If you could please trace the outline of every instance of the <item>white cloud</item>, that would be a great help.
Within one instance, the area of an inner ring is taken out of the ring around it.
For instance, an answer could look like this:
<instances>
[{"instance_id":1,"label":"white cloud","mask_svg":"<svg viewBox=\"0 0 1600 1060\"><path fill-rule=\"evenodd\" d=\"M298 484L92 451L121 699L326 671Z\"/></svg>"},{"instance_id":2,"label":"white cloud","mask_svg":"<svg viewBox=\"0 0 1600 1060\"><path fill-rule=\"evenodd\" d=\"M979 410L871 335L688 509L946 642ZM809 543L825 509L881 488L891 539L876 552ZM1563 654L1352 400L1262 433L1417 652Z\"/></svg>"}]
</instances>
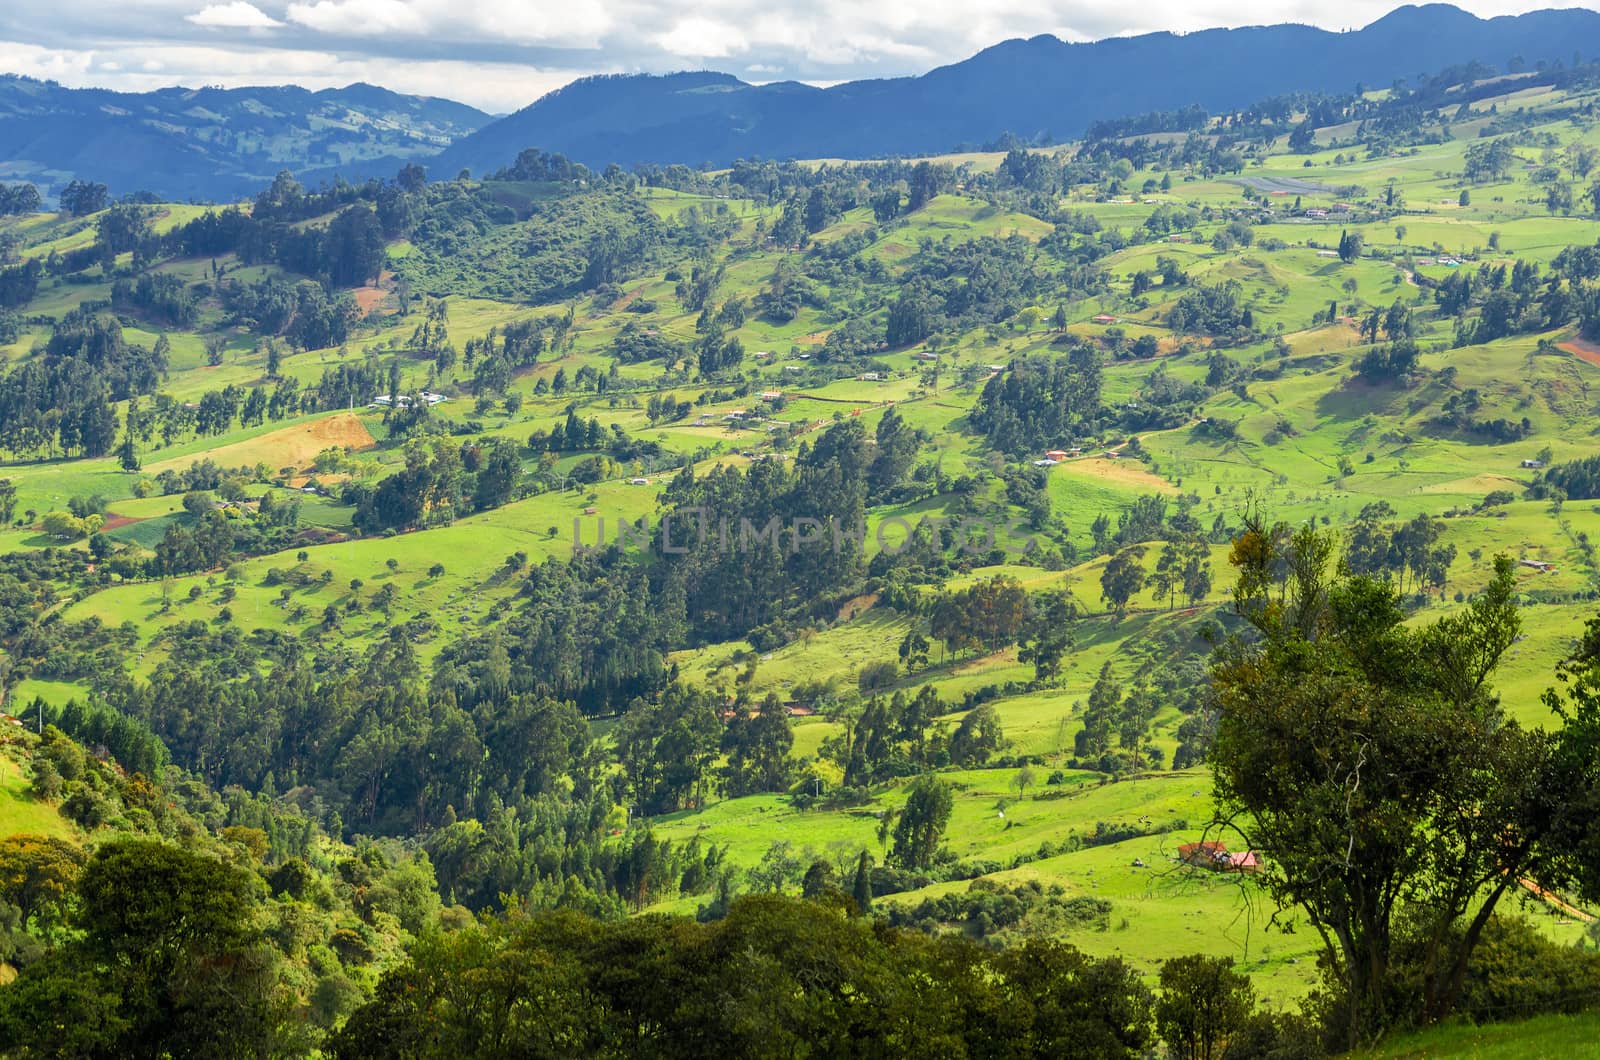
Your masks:
<instances>
[{"instance_id":1,"label":"white cloud","mask_svg":"<svg viewBox=\"0 0 1600 1060\"><path fill-rule=\"evenodd\" d=\"M56 80L66 84L95 83L87 77L93 68L95 52L91 51L63 51L20 42L0 41L0 70L44 80Z\"/></svg>"},{"instance_id":2,"label":"white cloud","mask_svg":"<svg viewBox=\"0 0 1600 1060\"><path fill-rule=\"evenodd\" d=\"M613 27L613 19L602 0L581 0L537 5L496 0L295 0L289 4L285 17L291 22L320 32L358 38L427 37L448 41L478 40L484 43L553 43L597 47L600 35Z\"/></svg>"},{"instance_id":3,"label":"white cloud","mask_svg":"<svg viewBox=\"0 0 1600 1060\"><path fill-rule=\"evenodd\" d=\"M286 14L287 20L324 33L355 36L382 35L393 33L412 34L424 32L427 27L414 8L401 0L318 0L314 3L290 3Z\"/></svg>"},{"instance_id":4,"label":"white cloud","mask_svg":"<svg viewBox=\"0 0 1600 1060\"><path fill-rule=\"evenodd\" d=\"M700 17L689 17L675 23L670 30L655 37L654 42L668 54L688 58L725 58L749 49L749 41L741 31L726 23Z\"/></svg>"},{"instance_id":5,"label":"white cloud","mask_svg":"<svg viewBox=\"0 0 1600 1060\"><path fill-rule=\"evenodd\" d=\"M185 20L196 25L214 28L237 28L262 29L283 26L282 22L267 15L253 4L242 0L234 0L224 4L211 4L192 14L185 16Z\"/></svg>"}]
</instances>

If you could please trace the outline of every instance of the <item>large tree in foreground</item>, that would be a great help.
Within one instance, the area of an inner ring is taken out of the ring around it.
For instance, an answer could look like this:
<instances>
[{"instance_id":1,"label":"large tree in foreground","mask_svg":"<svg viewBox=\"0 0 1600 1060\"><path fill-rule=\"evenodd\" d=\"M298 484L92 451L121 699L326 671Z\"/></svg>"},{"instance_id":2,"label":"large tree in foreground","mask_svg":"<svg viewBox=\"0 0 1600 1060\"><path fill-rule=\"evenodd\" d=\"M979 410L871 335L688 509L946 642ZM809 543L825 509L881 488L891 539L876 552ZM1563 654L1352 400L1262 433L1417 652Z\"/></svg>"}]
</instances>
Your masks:
<instances>
[{"instance_id":1,"label":"large tree in foreground","mask_svg":"<svg viewBox=\"0 0 1600 1060\"><path fill-rule=\"evenodd\" d=\"M1221 713L1213 761L1218 816L1265 856L1264 885L1281 910L1298 909L1321 936L1338 988L1337 1008L1352 1045L1405 1017L1429 1023L1450 1013L1461 993L1469 957L1501 896L1540 867L1552 844L1547 785L1553 737L1506 720L1487 680L1519 629L1510 560L1497 558L1493 580L1469 605L1428 625L1407 626L1395 592L1385 581L1331 575L1332 537L1308 527L1294 532L1251 515L1229 558L1239 570L1235 607L1256 634L1222 647L1212 673ZM1420 954L1404 988L1395 980L1395 952L1402 933L1409 953Z\"/></svg>"}]
</instances>

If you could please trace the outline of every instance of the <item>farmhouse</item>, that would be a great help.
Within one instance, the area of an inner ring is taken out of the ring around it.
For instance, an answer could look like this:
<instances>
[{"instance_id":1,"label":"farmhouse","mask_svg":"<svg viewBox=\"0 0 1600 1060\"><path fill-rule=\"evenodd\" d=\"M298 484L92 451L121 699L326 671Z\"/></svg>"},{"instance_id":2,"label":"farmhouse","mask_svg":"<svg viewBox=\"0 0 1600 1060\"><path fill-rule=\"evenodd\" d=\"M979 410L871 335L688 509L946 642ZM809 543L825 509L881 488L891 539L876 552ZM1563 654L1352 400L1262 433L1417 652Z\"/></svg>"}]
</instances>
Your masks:
<instances>
[{"instance_id":1,"label":"farmhouse","mask_svg":"<svg viewBox=\"0 0 1600 1060\"><path fill-rule=\"evenodd\" d=\"M1060 461L1048 458L1038 459L1033 461L1033 466L1043 468L1051 467L1057 465Z\"/></svg>"},{"instance_id":2,"label":"farmhouse","mask_svg":"<svg viewBox=\"0 0 1600 1060\"><path fill-rule=\"evenodd\" d=\"M648 486L650 483L647 478L639 477L630 479L630 485L637 486Z\"/></svg>"},{"instance_id":3,"label":"farmhouse","mask_svg":"<svg viewBox=\"0 0 1600 1060\"><path fill-rule=\"evenodd\" d=\"M396 398L392 398L388 395L380 395L374 398L368 407L386 407L391 406L404 409L412 406L413 400L411 395L402 394ZM419 396L422 402L429 406L433 406L448 400L446 396L428 391L422 391Z\"/></svg>"},{"instance_id":4,"label":"farmhouse","mask_svg":"<svg viewBox=\"0 0 1600 1060\"><path fill-rule=\"evenodd\" d=\"M880 373L872 372L867 372L859 375L857 380L864 381L879 381L881 377Z\"/></svg>"},{"instance_id":5,"label":"farmhouse","mask_svg":"<svg viewBox=\"0 0 1600 1060\"><path fill-rule=\"evenodd\" d=\"M930 351L918 351L912 354L913 359L921 361L934 361L938 359L938 354Z\"/></svg>"},{"instance_id":6,"label":"farmhouse","mask_svg":"<svg viewBox=\"0 0 1600 1060\"><path fill-rule=\"evenodd\" d=\"M1526 559L1519 560L1519 565L1544 573L1555 573L1557 569L1554 564L1545 561Z\"/></svg>"},{"instance_id":7,"label":"farmhouse","mask_svg":"<svg viewBox=\"0 0 1600 1060\"><path fill-rule=\"evenodd\" d=\"M760 398L767 401L780 400L783 396L783 392L775 390L767 390L760 393Z\"/></svg>"},{"instance_id":8,"label":"farmhouse","mask_svg":"<svg viewBox=\"0 0 1600 1060\"><path fill-rule=\"evenodd\" d=\"M1056 449L1045 452L1045 458L1058 462L1067 459L1069 455L1069 451Z\"/></svg>"},{"instance_id":9,"label":"farmhouse","mask_svg":"<svg viewBox=\"0 0 1600 1060\"><path fill-rule=\"evenodd\" d=\"M1531 469L1535 470L1544 468L1544 461L1536 459L1522 459L1520 466L1524 469Z\"/></svg>"},{"instance_id":10,"label":"farmhouse","mask_svg":"<svg viewBox=\"0 0 1600 1060\"><path fill-rule=\"evenodd\" d=\"M1099 324L1117 324L1118 318L1114 316L1106 314L1100 314L1092 317L1093 322Z\"/></svg>"},{"instance_id":11,"label":"farmhouse","mask_svg":"<svg viewBox=\"0 0 1600 1060\"><path fill-rule=\"evenodd\" d=\"M1178 852L1179 859L1189 865L1219 872L1231 872L1254 874L1260 870L1261 862L1258 854L1254 851L1230 852L1222 842L1209 840L1180 845Z\"/></svg>"},{"instance_id":12,"label":"farmhouse","mask_svg":"<svg viewBox=\"0 0 1600 1060\"><path fill-rule=\"evenodd\" d=\"M1194 865L1201 865L1208 868L1214 867L1217 856L1227 857L1226 845L1221 842L1208 840L1183 844L1178 849L1178 856L1181 861Z\"/></svg>"}]
</instances>

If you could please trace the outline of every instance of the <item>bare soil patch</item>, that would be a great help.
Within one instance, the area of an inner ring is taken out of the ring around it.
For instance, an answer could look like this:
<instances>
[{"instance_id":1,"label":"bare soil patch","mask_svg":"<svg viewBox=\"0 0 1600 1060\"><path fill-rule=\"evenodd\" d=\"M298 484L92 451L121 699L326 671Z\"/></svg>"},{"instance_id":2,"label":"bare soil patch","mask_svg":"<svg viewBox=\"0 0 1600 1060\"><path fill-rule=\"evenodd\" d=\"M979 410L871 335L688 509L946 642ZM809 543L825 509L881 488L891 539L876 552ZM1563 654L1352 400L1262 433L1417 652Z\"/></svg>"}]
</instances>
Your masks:
<instances>
[{"instance_id":1,"label":"bare soil patch","mask_svg":"<svg viewBox=\"0 0 1600 1060\"><path fill-rule=\"evenodd\" d=\"M1570 353L1589 364L1600 367L1600 344L1579 338L1574 338L1558 343L1558 348Z\"/></svg>"}]
</instances>

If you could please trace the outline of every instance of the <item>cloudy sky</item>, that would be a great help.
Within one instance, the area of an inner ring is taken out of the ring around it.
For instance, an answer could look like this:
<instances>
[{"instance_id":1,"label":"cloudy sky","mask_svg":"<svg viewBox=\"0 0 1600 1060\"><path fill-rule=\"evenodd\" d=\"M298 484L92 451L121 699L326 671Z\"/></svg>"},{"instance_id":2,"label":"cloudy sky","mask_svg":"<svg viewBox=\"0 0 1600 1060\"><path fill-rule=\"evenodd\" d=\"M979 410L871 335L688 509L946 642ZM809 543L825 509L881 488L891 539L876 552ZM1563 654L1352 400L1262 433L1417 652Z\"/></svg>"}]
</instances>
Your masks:
<instances>
[{"instance_id":1,"label":"cloudy sky","mask_svg":"<svg viewBox=\"0 0 1600 1060\"><path fill-rule=\"evenodd\" d=\"M575 78L589 73L718 69L754 81L794 79L817 83L919 73L1010 37L1050 33L1071 41L1152 31L1294 21L1335 29L1354 28L1381 16L1395 0L1146 0L852 0L168 0L0 0L0 71L56 80L68 85L142 90L171 85L298 83L314 89L364 80L402 91L451 97L497 113L512 110ZM1459 5L1484 16L1555 6L1600 7L1600 0L1467 0Z\"/></svg>"}]
</instances>

